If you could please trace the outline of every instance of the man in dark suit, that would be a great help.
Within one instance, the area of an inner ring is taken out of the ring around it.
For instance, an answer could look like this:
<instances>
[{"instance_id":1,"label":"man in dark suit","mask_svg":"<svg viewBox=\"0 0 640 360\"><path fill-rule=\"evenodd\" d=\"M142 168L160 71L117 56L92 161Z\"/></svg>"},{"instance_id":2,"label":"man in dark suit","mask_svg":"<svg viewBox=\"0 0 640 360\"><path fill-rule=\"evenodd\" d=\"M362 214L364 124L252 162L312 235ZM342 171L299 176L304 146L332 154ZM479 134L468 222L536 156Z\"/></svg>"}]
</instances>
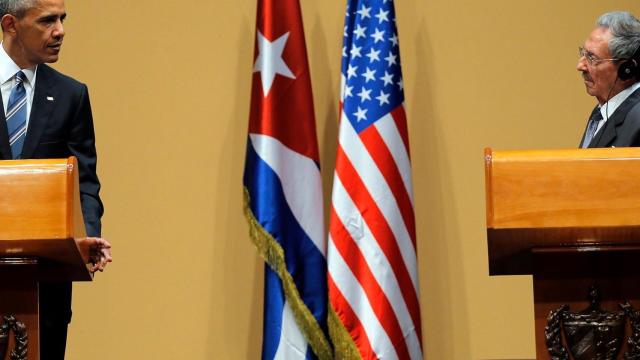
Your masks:
<instances>
[{"instance_id":1,"label":"man in dark suit","mask_svg":"<svg viewBox=\"0 0 640 360\"><path fill-rule=\"evenodd\" d=\"M82 209L88 238L82 240L91 244L92 271L102 270L111 259L109 243L100 237L103 208L99 195L100 185L96 171L96 153L93 122L87 87L83 84L59 72L44 64L57 62L64 35L63 22L66 16L64 0L0 0L0 12L3 40L0 50L0 86L3 110L0 115L0 153L1 159L64 158L74 155L78 160ZM40 302L40 353L43 360L64 358L67 328L71 318L71 283L41 283L39 288Z\"/></svg>"},{"instance_id":2,"label":"man in dark suit","mask_svg":"<svg viewBox=\"0 0 640 360\"><path fill-rule=\"evenodd\" d=\"M592 112L580 144L581 148L640 146L640 21L628 12L613 12L604 14L597 20L595 29L591 32L583 47L580 47L580 58L576 69L581 72L588 94L597 98L598 104Z\"/></svg>"}]
</instances>

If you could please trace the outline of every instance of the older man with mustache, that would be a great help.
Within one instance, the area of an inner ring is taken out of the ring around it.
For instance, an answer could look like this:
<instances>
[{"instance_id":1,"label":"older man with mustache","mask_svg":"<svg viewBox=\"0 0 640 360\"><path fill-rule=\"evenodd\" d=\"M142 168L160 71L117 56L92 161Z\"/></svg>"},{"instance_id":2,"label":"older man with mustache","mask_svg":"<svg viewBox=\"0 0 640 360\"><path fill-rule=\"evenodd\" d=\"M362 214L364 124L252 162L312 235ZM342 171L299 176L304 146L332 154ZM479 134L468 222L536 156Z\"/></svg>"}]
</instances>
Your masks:
<instances>
[{"instance_id":1,"label":"older man with mustache","mask_svg":"<svg viewBox=\"0 0 640 360\"><path fill-rule=\"evenodd\" d=\"M598 100L598 104L592 112L580 144L581 148L640 146L640 76L640 21L628 12L612 12L601 15L585 43L579 50L580 58L576 69L582 73L587 93Z\"/></svg>"}]
</instances>

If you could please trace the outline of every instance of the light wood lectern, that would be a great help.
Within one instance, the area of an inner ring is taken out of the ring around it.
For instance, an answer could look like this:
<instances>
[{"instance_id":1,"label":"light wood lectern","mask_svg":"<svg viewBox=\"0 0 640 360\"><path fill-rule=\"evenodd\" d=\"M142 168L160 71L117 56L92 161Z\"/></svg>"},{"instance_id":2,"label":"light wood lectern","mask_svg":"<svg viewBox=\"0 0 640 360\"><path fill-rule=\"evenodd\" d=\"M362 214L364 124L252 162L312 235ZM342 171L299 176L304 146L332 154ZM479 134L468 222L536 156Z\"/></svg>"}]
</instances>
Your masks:
<instances>
[{"instance_id":1,"label":"light wood lectern","mask_svg":"<svg viewBox=\"0 0 640 360\"><path fill-rule=\"evenodd\" d=\"M86 265L89 260L89 250L84 239L85 231L80 203L77 160L73 157L66 159L0 161L0 317L0 323L0 355L8 349L23 352L24 330L18 322L25 324L28 341L26 349L28 360L39 360L38 316L38 281L91 281L92 277ZM6 319L10 315L16 319Z\"/></svg>"},{"instance_id":2,"label":"light wood lectern","mask_svg":"<svg viewBox=\"0 0 640 360\"><path fill-rule=\"evenodd\" d=\"M537 359L550 359L545 340L545 327L549 313L567 303L572 311L581 311L589 306L588 293L590 285L596 285L602 293L601 308L612 311L620 311L619 304L627 300L637 309L640 304L640 148L591 149L523 151L501 151L485 150L486 200L487 204L487 231L490 275L532 274L534 285L535 328ZM621 354L629 348L625 339ZM631 331L626 324L627 338Z\"/></svg>"}]
</instances>

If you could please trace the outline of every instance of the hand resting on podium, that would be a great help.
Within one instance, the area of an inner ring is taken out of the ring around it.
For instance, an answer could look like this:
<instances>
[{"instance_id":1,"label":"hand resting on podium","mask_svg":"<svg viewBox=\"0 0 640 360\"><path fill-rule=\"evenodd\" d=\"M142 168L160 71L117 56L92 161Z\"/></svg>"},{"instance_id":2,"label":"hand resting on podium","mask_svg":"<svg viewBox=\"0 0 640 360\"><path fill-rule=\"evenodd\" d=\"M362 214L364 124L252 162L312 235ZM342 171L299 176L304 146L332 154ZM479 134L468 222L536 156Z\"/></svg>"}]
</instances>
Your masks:
<instances>
[{"instance_id":1,"label":"hand resting on podium","mask_svg":"<svg viewBox=\"0 0 640 360\"><path fill-rule=\"evenodd\" d=\"M85 237L87 238L78 239L77 242L81 249L88 249L89 261L91 264L89 271L94 274L97 271L103 271L109 262L112 262L111 249L111 245L105 238L91 237Z\"/></svg>"}]
</instances>

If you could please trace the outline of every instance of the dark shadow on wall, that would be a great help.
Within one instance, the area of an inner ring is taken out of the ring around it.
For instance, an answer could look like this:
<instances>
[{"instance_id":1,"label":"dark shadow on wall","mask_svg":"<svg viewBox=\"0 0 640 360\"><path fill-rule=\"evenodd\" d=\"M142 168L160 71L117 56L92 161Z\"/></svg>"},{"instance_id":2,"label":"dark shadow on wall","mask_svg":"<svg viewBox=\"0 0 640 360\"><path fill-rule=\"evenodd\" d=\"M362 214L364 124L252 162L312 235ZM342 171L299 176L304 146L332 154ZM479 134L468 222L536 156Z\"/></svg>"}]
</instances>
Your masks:
<instances>
[{"instance_id":1,"label":"dark shadow on wall","mask_svg":"<svg viewBox=\"0 0 640 360\"><path fill-rule=\"evenodd\" d=\"M439 119L434 91L438 88L432 59L434 55L429 38L429 31L423 16L419 16L413 41L414 47L404 47L402 42L412 40L403 36L401 27L399 31L400 43L405 52L400 56L415 56L415 69L404 68L405 85L414 82L412 87L404 90L412 102L406 101L407 114L412 152L412 162L414 185L414 201L417 229L418 265L419 265L424 354L427 359L464 358L471 358L469 333L466 324L454 323L454 313L467 319L465 307L454 308L454 303L465 304L467 299L453 299L452 294L464 294L465 286L464 281L453 283L449 279L463 277L462 267L450 261L462 255L462 241L459 233L452 184L453 172L451 168L452 163L447 161L446 146L443 140L443 125L456 119Z\"/></svg>"},{"instance_id":2,"label":"dark shadow on wall","mask_svg":"<svg viewBox=\"0 0 640 360\"><path fill-rule=\"evenodd\" d=\"M316 124L318 131L318 139L321 152L320 156L323 186L325 228L328 227L331 194L338 136L339 96L339 69L330 69L331 56L340 56L339 47L332 42L332 48L327 47L326 31L323 27L323 19L319 16L315 16L308 38L307 45L309 54L313 54L314 63L310 64L313 77L314 99L323 99L323 102L315 101Z\"/></svg>"},{"instance_id":3,"label":"dark shadow on wall","mask_svg":"<svg viewBox=\"0 0 640 360\"><path fill-rule=\"evenodd\" d=\"M219 211L217 216L212 219L215 233L230 234L229 238L214 238L214 258L223 260L223 264L214 268L223 270L222 283L214 282L221 276L213 276L212 293L217 290L225 292L222 308L212 309L209 318L209 330L206 352L206 357L210 359L222 358L218 346L238 341L238 336L244 336L240 332L248 329L248 333L246 346L226 355L236 358L257 359L261 355L263 308L263 276L264 262L251 242L242 208L243 198L242 180L247 139L253 60L255 19L246 17L242 28L246 30L239 34L236 43L240 45L237 52L229 55L236 57L235 84L236 93L232 104L231 121L227 121L226 135L222 147L227 150L215 161L217 177L215 184L215 198L219 201L213 206L229 210ZM253 282L246 278L239 278L238 274L252 273ZM230 228L238 218L243 218L242 226ZM248 318L249 324L239 322L238 315L243 319ZM214 334L223 334L222 338L213 338ZM247 263L252 268L247 272Z\"/></svg>"}]
</instances>

